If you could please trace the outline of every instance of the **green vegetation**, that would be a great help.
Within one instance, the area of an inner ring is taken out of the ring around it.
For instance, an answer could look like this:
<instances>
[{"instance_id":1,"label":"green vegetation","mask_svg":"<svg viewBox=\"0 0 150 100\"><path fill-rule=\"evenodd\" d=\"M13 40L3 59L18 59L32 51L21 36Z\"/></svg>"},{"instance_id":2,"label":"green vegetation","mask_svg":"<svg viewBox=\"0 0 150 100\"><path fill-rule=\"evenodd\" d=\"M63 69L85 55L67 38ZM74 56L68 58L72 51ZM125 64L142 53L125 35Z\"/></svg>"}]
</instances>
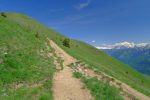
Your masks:
<instances>
[{"instance_id":1,"label":"green vegetation","mask_svg":"<svg viewBox=\"0 0 150 100\"><path fill-rule=\"evenodd\" d=\"M104 51L112 56L117 59L129 65L138 71L148 76L149 75L150 77L150 68L149 70L150 62L150 49L146 48L132 48L128 49L120 49L104 50Z\"/></svg>"},{"instance_id":2,"label":"green vegetation","mask_svg":"<svg viewBox=\"0 0 150 100\"><path fill-rule=\"evenodd\" d=\"M105 72L107 74L111 76L116 78L116 79L120 80L125 83L129 85L139 91L147 95L148 96L150 96L150 78L143 75L133 69L127 65L115 59L110 56L99 50L94 47L84 43L84 42L79 41L71 40L70 45L71 43L71 48L67 48L58 43L61 47L71 55L80 60L87 63L91 69L97 69L99 71Z\"/></svg>"},{"instance_id":3,"label":"green vegetation","mask_svg":"<svg viewBox=\"0 0 150 100\"><path fill-rule=\"evenodd\" d=\"M46 42L46 35L44 38L44 35L39 35L42 37L36 38L35 36L35 32L29 31L25 28L21 26L7 17L8 18L1 17L0 15L0 61L1 59L0 68L0 100L14 100L12 99L19 100L26 100L31 99L38 98L42 100L48 98L50 99L46 99L48 100L52 99L52 93L51 89L52 85L52 79L54 71L54 67L55 67L52 63L53 60L45 56L46 55L48 51L45 44ZM40 51L42 50L43 52Z\"/></svg>"},{"instance_id":4,"label":"green vegetation","mask_svg":"<svg viewBox=\"0 0 150 100\"><path fill-rule=\"evenodd\" d=\"M65 38L63 41L63 45L70 48L70 39L69 38Z\"/></svg>"},{"instance_id":5,"label":"green vegetation","mask_svg":"<svg viewBox=\"0 0 150 100\"><path fill-rule=\"evenodd\" d=\"M41 80L45 78L46 76L50 76L52 77L54 71L53 69L54 65L52 64L52 60L48 59L44 57L40 57L37 53L37 51L38 51L45 48L44 44L46 41L47 37L51 39L72 56L90 65L91 69L97 69L97 70L105 72L105 73L130 85L130 86L147 95L150 96L150 79L139 73L128 66L113 58L109 56L103 52L99 50L94 47L83 42L70 39L70 48L64 46L62 40L67 37L65 37L51 29L41 24L29 17L22 14L14 13L5 13L7 16L7 18L0 16L0 71L1 69L0 76L0 91L1 89L0 95L5 95L1 93L5 90L6 90L5 85L20 81ZM20 89L20 93L14 92L10 92L10 94L21 94L20 97L25 97L22 95L29 95L27 91L23 90L22 92ZM45 92L46 90L41 91L37 90L40 91L36 94L41 94L41 99L46 98L48 92ZM36 35L38 31L38 35L36 37ZM41 68L43 69L41 70L37 70ZM8 93L7 91L4 93Z\"/></svg>"},{"instance_id":6,"label":"green vegetation","mask_svg":"<svg viewBox=\"0 0 150 100\"><path fill-rule=\"evenodd\" d=\"M59 63L62 71L63 69L63 61L61 57L58 57L57 59L57 63Z\"/></svg>"},{"instance_id":7,"label":"green vegetation","mask_svg":"<svg viewBox=\"0 0 150 100\"><path fill-rule=\"evenodd\" d=\"M73 40L71 40L71 48L66 48L60 44L58 43L61 47L71 55L80 60L84 62L85 62L90 65L91 69L96 69L100 71L104 72L109 75L116 78L116 79L121 80L121 81L126 83L137 90L149 96L150 96L150 78L143 75L133 69L127 65L115 59L110 56L99 50L94 47L84 43L84 42Z\"/></svg>"},{"instance_id":8,"label":"green vegetation","mask_svg":"<svg viewBox=\"0 0 150 100\"><path fill-rule=\"evenodd\" d=\"M6 18L7 17L5 13L3 12L1 12L1 16Z\"/></svg>"},{"instance_id":9,"label":"green vegetation","mask_svg":"<svg viewBox=\"0 0 150 100\"><path fill-rule=\"evenodd\" d=\"M123 99L119 94L120 90L114 87L109 85L110 84L104 83L102 82L95 77L93 78L86 77L79 72L74 72L74 77L81 79L85 84L87 88L91 91L92 95L94 96L96 100L123 100Z\"/></svg>"}]
</instances>

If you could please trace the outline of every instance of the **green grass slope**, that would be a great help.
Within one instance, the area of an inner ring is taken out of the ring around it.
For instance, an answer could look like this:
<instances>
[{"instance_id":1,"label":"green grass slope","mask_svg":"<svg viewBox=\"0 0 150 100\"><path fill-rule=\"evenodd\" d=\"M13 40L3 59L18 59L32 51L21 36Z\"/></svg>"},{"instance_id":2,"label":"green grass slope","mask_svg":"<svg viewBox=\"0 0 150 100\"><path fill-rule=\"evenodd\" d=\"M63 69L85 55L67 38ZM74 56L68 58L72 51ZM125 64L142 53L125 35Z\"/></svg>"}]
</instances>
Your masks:
<instances>
[{"instance_id":1,"label":"green grass slope","mask_svg":"<svg viewBox=\"0 0 150 100\"><path fill-rule=\"evenodd\" d=\"M46 48L44 44L46 40L44 36L39 37L41 38L36 38L34 32L26 30L27 29L15 22L11 19L11 15L11 14L6 15L10 17L6 18L0 16L0 100L29 100L37 98L44 100L41 98L49 98L48 100L52 99L52 93L51 89L52 85L52 79L54 71L54 66L52 63L52 59L48 59L40 56L40 50L42 49L45 53L47 52L45 48ZM41 88L35 85L42 84L40 83L41 81L43 85ZM25 85L20 88L16 89L16 87L20 87L18 86L23 84ZM20 16L20 18L24 18L26 17ZM46 79L47 80L43 82L42 81ZM26 87L30 85L32 86L28 87ZM18 18L19 20L19 15ZM22 25L24 24L23 22Z\"/></svg>"},{"instance_id":2,"label":"green grass slope","mask_svg":"<svg viewBox=\"0 0 150 100\"><path fill-rule=\"evenodd\" d=\"M1 84L5 84L8 82L18 81L13 77L18 77L18 75L14 76L11 75L9 76L7 75L8 71L10 73L14 71L14 69L15 69L17 73L29 73L34 74L31 72L23 72L26 71L31 71L27 69L29 68L28 67L36 63L37 65L44 66L44 65L49 66L46 62L43 65L43 62L38 62L42 59L36 57L35 58L36 54L32 52L42 47L42 43L47 40L45 39L48 37L53 40L62 48L71 55L76 58L88 64L93 68L106 73L128 84L132 87L145 94L149 96L150 96L150 78L146 77L134 70L128 66L113 58L101 51L92 46L80 41L72 40L71 41L71 47L69 48L63 46L62 41L65 37L51 29L45 26L33 19L29 17L22 14L14 13L6 13L7 17L5 18L0 16L0 48L5 48L8 44L8 48L12 49L10 53L11 57L11 58L9 62L12 66L16 64L19 67L15 68L7 68L8 65L4 65L4 64L0 65L1 70L5 70L1 72L0 73L4 75L0 75L0 82ZM26 54L29 56L22 58L18 59L19 54L17 53L29 53L30 50L30 54ZM36 33L38 33L40 38L39 37L40 40L36 39L35 36ZM12 62L11 60L18 60L17 62L13 63ZM19 60L25 60L23 64L19 62L21 61ZM5 80L5 74L9 78ZM25 78L26 80L31 77L24 75L28 78ZM18 69L23 70L25 71L18 71ZM53 72L51 68L49 72ZM17 55L16 59L14 57ZM20 69L20 66L24 66L22 67ZM29 60L29 59L33 59L34 60ZM0 56L3 57L3 55ZM10 80L9 77L11 78Z\"/></svg>"}]
</instances>

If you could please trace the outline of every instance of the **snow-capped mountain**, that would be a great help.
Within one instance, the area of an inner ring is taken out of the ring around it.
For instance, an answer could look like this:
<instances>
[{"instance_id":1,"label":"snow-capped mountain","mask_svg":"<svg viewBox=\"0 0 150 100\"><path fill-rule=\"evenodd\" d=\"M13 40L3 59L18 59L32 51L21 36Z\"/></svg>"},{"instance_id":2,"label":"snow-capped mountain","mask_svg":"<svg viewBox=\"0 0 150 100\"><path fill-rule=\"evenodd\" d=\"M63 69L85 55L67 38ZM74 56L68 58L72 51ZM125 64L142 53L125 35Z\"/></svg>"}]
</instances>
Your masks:
<instances>
[{"instance_id":1,"label":"snow-capped mountain","mask_svg":"<svg viewBox=\"0 0 150 100\"><path fill-rule=\"evenodd\" d=\"M141 43L135 44L137 43L124 42L120 42L122 43L116 43L112 45L103 45L97 46L97 48L102 50L106 53L115 58L129 65L138 71L142 73L150 76L150 43Z\"/></svg>"},{"instance_id":2,"label":"snow-capped mountain","mask_svg":"<svg viewBox=\"0 0 150 100\"><path fill-rule=\"evenodd\" d=\"M142 73L150 76L150 49L141 48L137 47L139 48L135 48L119 49L103 49L104 52L117 59L127 64L132 67L138 71Z\"/></svg>"},{"instance_id":3,"label":"snow-capped mountain","mask_svg":"<svg viewBox=\"0 0 150 100\"><path fill-rule=\"evenodd\" d=\"M127 42L125 41L126 42L117 43L110 45L106 45L106 44L98 46L95 48L102 49L120 49L133 48L150 48L150 43L137 43L139 44Z\"/></svg>"}]
</instances>

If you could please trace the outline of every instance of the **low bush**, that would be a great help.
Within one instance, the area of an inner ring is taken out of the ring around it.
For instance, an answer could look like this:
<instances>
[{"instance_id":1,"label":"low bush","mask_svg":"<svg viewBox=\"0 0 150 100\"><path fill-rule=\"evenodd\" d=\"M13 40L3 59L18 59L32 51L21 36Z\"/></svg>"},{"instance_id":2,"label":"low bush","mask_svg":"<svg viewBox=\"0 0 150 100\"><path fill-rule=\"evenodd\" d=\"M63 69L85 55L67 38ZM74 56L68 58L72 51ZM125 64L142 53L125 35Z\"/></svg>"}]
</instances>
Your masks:
<instances>
[{"instance_id":1,"label":"low bush","mask_svg":"<svg viewBox=\"0 0 150 100\"><path fill-rule=\"evenodd\" d=\"M1 16L6 18L7 17L5 13L3 12L1 12Z\"/></svg>"},{"instance_id":2,"label":"low bush","mask_svg":"<svg viewBox=\"0 0 150 100\"><path fill-rule=\"evenodd\" d=\"M65 38L63 41L63 45L70 48L70 39L69 38Z\"/></svg>"}]
</instances>

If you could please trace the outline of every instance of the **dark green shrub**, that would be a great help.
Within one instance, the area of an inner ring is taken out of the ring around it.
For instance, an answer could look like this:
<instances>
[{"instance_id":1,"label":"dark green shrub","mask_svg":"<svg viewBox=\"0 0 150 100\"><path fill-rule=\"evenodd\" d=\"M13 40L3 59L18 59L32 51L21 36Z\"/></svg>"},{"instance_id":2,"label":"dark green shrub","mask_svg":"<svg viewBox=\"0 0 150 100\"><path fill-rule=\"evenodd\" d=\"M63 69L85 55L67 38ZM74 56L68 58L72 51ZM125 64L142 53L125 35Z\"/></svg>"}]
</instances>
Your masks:
<instances>
[{"instance_id":1,"label":"dark green shrub","mask_svg":"<svg viewBox=\"0 0 150 100\"><path fill-rule=\"evenodd\" d=\"M39 34L38 31L35 35L36 38L39 38Z\"/></svg>"},{"instance_id":2,"label":"dark green shrub","mask_svg":"<svg viewBox=\"0 0 150 100\"><path fill-rule=\"evenodd\" d=\"M6 18L7 17L5 13L3 12L1 12L1 16Z\"/></svg>"},{"instance_id":3,"label":"dark green shrub","mask_svg":"<svg viewBox=\"0 0 150 100\"><path fill-rule=\"evenodd\" d=\"M65 38L63 41L63 45L70 48L70 39L69 38Z\"/></svg>"},{"instance_id":4,"label":"dark green shrub","mask_svg":"<svg viewBox=\"0 0 150 100\"><path fill-rule=\"evenodd\" d=\"M128 71L124 72L127 74L128 74Z\"/></svg>"}]
</instances>

